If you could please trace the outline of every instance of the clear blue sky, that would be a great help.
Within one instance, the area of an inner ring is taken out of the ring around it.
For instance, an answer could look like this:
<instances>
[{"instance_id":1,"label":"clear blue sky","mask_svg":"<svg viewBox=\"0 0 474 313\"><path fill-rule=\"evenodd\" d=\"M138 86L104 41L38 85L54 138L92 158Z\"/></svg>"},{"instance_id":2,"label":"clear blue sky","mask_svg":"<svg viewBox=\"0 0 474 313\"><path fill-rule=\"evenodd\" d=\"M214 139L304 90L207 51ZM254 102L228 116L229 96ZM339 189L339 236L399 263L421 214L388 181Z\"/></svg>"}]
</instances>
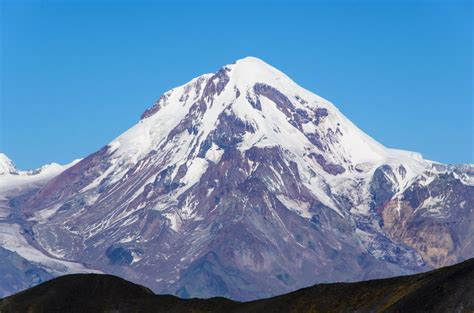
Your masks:
<instances>
[{"instance_id":1,"label":"clear blue sky","mask_svg":"<svg viewBox=\"0 0 474 313\"><path fill-rule=\"evenodd\" d=\"M7 153L21 168L33 168L52 161L65 163L93 152L133 125L139 118L140 114L164 92L201 74L216 71L220 66L249 55L259 57L286 73L301 85L334 102L344 114L367 133L387 146L421 152L426 158L449 163L474 162L473 141L473 9L471 1L412 1L408 0L394 1L243 1L184 2L132 1L1 1L0 151Z\"/></svg>"}]
</instances>

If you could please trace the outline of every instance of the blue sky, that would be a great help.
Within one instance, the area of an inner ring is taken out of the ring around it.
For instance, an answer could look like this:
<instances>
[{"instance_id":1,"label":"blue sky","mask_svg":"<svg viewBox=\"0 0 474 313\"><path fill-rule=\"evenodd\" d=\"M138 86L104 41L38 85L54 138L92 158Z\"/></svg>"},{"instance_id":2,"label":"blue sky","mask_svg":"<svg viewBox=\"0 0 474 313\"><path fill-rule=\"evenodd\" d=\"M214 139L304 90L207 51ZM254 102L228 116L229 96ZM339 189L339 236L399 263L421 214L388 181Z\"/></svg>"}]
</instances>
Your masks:
<instances>
[{"instance_id":1,"label":"blue sky","mask_svg":"<svg viewBox=\"0 0 474 313\"><path fill-rule=\"evenodd\" d=\"M386 146L421 152L426 158L449 163L474 162L472 7L471 1L409 1L207 1L202 2L114 1L19 1L1 0L0 151L7 153L20 168L33 168L52 161L65 163L93 152L133 125L139 118L140 114L164 92L201 74L216 71L219 67L249 55L258 57L283 71L301 85L330 100L359 127Z\"/></svg>"}]
</instances>

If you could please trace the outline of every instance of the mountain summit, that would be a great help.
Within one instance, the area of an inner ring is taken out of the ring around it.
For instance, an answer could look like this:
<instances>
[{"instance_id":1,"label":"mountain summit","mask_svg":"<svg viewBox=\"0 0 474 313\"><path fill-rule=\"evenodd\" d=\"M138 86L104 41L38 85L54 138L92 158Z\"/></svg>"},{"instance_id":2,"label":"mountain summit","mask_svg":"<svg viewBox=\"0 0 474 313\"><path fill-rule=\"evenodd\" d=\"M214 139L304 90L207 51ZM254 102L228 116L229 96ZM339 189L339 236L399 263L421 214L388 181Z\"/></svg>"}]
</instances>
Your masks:
<instances>
[{"instance_id":1,"label":"mountain summit","mask_svg":"<svg viewBox=\"0 0 474 313\"><path fill-rule=\"evenodd\" d=\"M57 258L81 263L106 273L115 274L145 285L157 292L172 293L182 297L224 296L239 300L256 299L286 292L319 282L359 280L406 274L454 263L473 256L473 165L449 166L425 160L417 153L386 148L368 136L351 122L331 103L299 86L284 74L259 59L248 57L221 68L214 74L205 74L163 94L155 104L143 113L138 123L110 143L50 180L46 185L22 200L18 209L29 222L27 230L42 251Z\"/></svg>"},{"instance_id":2,"label":"mountain summit","mask_svg":"<svg viewBox=\"0 0 474 313\"><path fill-rule=\"evenodd\" d=\"M9 174L15 174L19 171L16 168L15 164L13 162L8 156L3 153L0 153L0 175Z\"/></svg>"}]
</instances>

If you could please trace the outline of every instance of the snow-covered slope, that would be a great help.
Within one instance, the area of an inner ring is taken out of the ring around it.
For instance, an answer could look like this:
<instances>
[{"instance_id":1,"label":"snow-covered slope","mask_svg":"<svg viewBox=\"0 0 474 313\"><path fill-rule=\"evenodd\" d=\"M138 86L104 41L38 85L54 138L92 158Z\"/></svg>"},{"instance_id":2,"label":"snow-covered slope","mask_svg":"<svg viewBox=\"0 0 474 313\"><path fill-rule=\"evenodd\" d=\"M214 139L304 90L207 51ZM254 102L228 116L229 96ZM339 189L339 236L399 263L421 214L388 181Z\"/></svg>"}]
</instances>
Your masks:
<instances>
[{"instance_id":1,"label":"snow-covered slope","mask_svg":"<svg viewBox=\"0 0 474 313\"><path fill-rule=\"evenodd\" d=\"M44 185L50 180L68 168L79 162L81 160L76 160L66 165L60 165L56 163L47 164L35 170L22 171L17 169L12 161L4 154L0 152L0 219L10 216L11 210L9 199L30 193L38 189Z\"/></svg>"},{"instance_id":2,"label":"snow-covered slope","mask_svg":"<svg viewBox=\"0 0 474 313\"><path fill-rule=\"evenodd\" d=\"M70 261L74 261L145 284L159 292L174 293L183 297L223 295L237 299L253 299L290 291L316 282L356 280L409 273L455 262L474 253L472 218L472 165L452 168L425 160L417 153L390 149L375 141L349 121L332 103L299 86L284 74L259 59L249 57L225 66L214 74L205 74L167 92L143 114L139 122L110 143L53 178L21 204L22 212L29 222L36 241L46 254ZM444 241L435 235L441 231Z\"/></svg>"},{"instance_id":3,"label":"snow-covered slope","mask_svg":"<svg viewBox=\"0 0 474 313\"><path fill-rule=\"evenodd\" d=\"M22 171L17 169L12 161L4 154L0 152L0 165L1 169L0 180L0 254L2 258L3 266L0 266L0 276L7 278L6 282L0 285L0 296L6 296L21 289L30 287L52 277L69 273L86 272L94 271L78 263L66 261L47 254L37 245L29 232L31 226L18 209L23 199L43 186L50 180L81 160L77 160L65 165L60 165L56 163L45 165L35 170Z\"/></svg>"},{"instance_id":4,"label":"snow-covered slope","mask_svg":"<svg viewBox=\"0 0 474 313\"><path fill-rule=\"evenodd\" d=\"M387 149L364 133L351 122L330 102L302 88L281 72L257 58L248 57L225 67L216 75L207 74L195 79L184 85L168 91L154 107L159 109L109 144L109 151L114 151L115 168L124 163L134 164L159 146L170 132L189 116L190 110L197 108L195 100L200 97L207 98L203 93L205 85L212 86L217 89L217 95L202 114L201 119L192 121L199 125L197 142L201 143L217 125L221 114L233 115L253 128L254 132L248 132L239 147L243 151L254 146L258 147L281 146L290 149L298 155L304 155L311 151L325 151L335 164L341 164L347 169L367 163L375 164L385 164L391 161L409 163L412 176L420 173L428 164L419 154L400 150ZM278 98L280 93L287 96L289 107L285 110L280 109L288 103L275 103L268 97L259 97L266 94L275 91L274 97ZM315 133L328 138L328 142L322 142L322 150L310 140Z\"/></svg>"},{"instance_id":5,"label":"snow-covered slope","mask_svg":"<svg viewBox=\"0 0 474 313\"><path fill-rule=\"evenodd\" d=\"M68 168L80 161L81 160L76 160L66 165L62 165L55 163L45 165L35 170L20 171L15 168L12 161L8 159L5 154L0 154L0 157L3 156L10 162L4 162L13 166L10 167L1 174L0 183L0 194L17 192L18 193L25 189L30 189L39 187ZM3 168L7 169L7 167Z\"/></svg>"},{"instance_id":6,"label":"snow-covered slope","mask_svg":"<svg viewBox=\"0 0 474 313\"><path fill-rule=\"evenodd\" d=\"M12 160L7 157L4 153L0 153L0 175L12 174L16 174L17 172L17 170Z\"/></svg>"}]
</instances>

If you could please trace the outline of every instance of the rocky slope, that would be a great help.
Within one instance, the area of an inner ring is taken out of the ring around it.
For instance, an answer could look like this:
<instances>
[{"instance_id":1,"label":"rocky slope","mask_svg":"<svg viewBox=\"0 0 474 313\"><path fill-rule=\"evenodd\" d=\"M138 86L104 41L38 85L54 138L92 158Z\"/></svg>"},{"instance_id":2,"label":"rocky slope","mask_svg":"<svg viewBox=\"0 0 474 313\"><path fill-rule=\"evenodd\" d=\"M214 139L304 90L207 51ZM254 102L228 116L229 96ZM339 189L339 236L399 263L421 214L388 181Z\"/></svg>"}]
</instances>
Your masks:
<instances>
[{"instance_id":1,"label":"rocky slope","mask_svg":"<svg viewBox=\"0 0 474 313\"><path fill-rule=\"evenodd\" d=\"M54 258L42 249L37 243L31 231L32 225L19 210L20 206L33 194L54 177L77 162L73 162L67 165L49 164L35 170L24 171L18 170L6 155L0 153L0 278L0 298L30 287L59 275L77 272L89 272L94 270L85 269L83 265Z\"/></svg>"},{"instance_id":2,"label":"rocky slope","mask_svg":"<svg viewBox=\"0 0 474 313\"><path fill-rule=\"evenodd\" d=\"M23 226L41 250L51 257L75 262L143 284L155 291L186 297L224 296L239 300L249 300L280 294L320 282L353 281L412 273L459 262L474 255L473 241L474 169L473 165L449 166L425 160L419 154L386 148L358 129L330 102L302 88L281 72L256 58L245 58L222 68L214 74L206 74L167 92L145 112L137 124L110 143L55 177L37 191L25 197L17 207L19 213L27 222Z\"/></svg>"},{"instance_id":3,"label":"rocky slope","mask_svg":"<svg viewBox=\"0 0 474 313\"><path fill-rule=\"evenodd\" d=\"M156 295L146 288L109 275L77 274L60 277L0 301L0 311L5 313L14 312L29 312L33 313L46 312L170 312L206 312L253 313L262 312L361 312L474 312L474 260L472 259L463 263L422 274L380 280L352 283L321 284L272 298L243 303L235 302L224 298L200 299L182 299L167 295Z\"/></svg>"},{"instance_id":4,"label":"rocky slope","mask_svg":"<svg viewBox=\"0 0 474 313\"><path fill-rule=\"evenodd\" d=\"M5 297L21 290L34 286L49 279L53 278L53 276L39 266L23 258L16 253L0 247L0 274L2 278L0 281L0 298Z\"/></svg>"}]
</instances>

